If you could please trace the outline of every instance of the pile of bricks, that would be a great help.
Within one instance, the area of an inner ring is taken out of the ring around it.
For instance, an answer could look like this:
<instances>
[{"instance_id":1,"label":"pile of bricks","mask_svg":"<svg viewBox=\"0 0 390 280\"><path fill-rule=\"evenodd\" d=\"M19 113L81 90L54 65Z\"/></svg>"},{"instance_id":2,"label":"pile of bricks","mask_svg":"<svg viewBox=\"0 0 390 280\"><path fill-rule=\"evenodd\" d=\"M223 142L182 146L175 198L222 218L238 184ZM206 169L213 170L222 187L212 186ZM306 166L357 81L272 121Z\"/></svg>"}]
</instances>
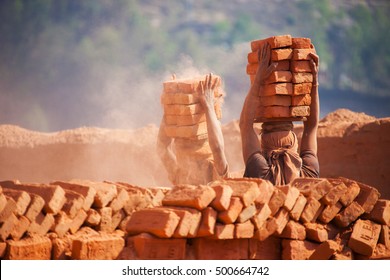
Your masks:
<instances>
[{"instance_id":1,"label":"pile of bricks","mask_svg":"<svg viewBox=\"0 0 390 280\"><path fill-rule=\"evenodd\" d=\"M206 76L200 76L189 79L174 79L163 83L163 92L161 96L161 102L163 106L166 126L165 131L167 136L174 138L197 139L203 139L207 138L207 132L206 117L202 106L199 102L199 96L200 90L199 83L206 80ZM213 75L212 84L216 83L214 92L215 100L215 111L218 119L221 119L221 105L223 93L221 79L218 75Z\"/></svg>"},{"instance_id":2,"label":"pile of bricks","mask_svg":"<svg viewBox=\"0 0 390 280\"><path fill-rule=\"evenodd\" d=\"M271 48L271 62L277 62L277 67L267 80L264 89L261 93L261 106L258 108L255 121L262 122L269 120L288 119L297 120L301 120L305 117L309 116L311 99L310 95L312 86L313 78L310 66L310 53L315 52L314 48L309 38L292 38L291 35L281 35L251 42L251 48L252 52L248 53L248 62L246 72L249 75L252 85L257 71L259 61L258 52L267 41Z\"/></svg>"},{"instance_id":3,"label":"pile of bricks","mask_svg":"<svg viewBox=\"0 0 390 280\"><path fill-rule=\"evenodd\" d=\"M0 259L211 259L321 259L390 259L390 200L380 199L380 193L374 188L346 178L326 179L300 178L285 186L273 186L268 180L236 178L212 182L208 185L178 185L172 188L142 188L123 183L81 181L77 180L47 184L24 184L12 181L0 182Z\"/></svg>"}]
</instances>

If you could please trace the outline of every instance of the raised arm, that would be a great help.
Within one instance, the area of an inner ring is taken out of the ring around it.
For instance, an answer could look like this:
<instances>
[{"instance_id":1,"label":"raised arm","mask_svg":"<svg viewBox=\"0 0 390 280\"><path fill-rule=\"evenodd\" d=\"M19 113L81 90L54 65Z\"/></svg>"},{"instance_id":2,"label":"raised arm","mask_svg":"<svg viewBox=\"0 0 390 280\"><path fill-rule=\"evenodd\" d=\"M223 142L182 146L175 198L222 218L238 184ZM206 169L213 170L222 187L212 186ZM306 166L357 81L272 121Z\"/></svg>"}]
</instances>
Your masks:
<instances>
[{"instance_id":1,"label":"raised arm","mask_svg":"<svg viewBox=\"0 0 390 280\"><path fill-rule=\"evenodd\" d=\"M224 140L222 132L221 124L217 118L215 111L215 103L214 90L218 80L214 78L214 83L212 74L206 75L206 80L201 82L200 83L200 103L204 109L206 118L207 128L209 143L213 156L214 160L214 164L217 171L220 176L226 175L228 169L228 165L226 157L224 151Z\"/></svg>"},{"instance_id":2,"label":"raised arm","mask_svg":"<svg viewBox=\"0 0 390 280\"><path fill-rule=\"evenodd\" d=\"M260 147L258 137L255 131L253 126L256 112L260 102L259 94L262 90L264 86L266 80L269 76L275 69L277 65L276 63L271 63L271 49L268 43L265 43L258 53L259 63L255 78L253 83L246 97L240 117L240 129L242 144L242 150L244 162L246 164L250 156L256 152L260 151Z\"/></svg>"},{"instance_id":3,"label":"raised arm","mask_svg":"<svg viewBox=\"0 0 390 280\"><path fill-rule=\"evenodd\" d=\"M318 83L319 58L317 54L313 53L311 55L311 60L310 64L313 75L313 84L311 92L311 96L310 115L304 123L304 127L301 144L301 151L305 151L310 150L317 156L317 132L319 120L319 106Z\"/></svg>"}]
</instances>

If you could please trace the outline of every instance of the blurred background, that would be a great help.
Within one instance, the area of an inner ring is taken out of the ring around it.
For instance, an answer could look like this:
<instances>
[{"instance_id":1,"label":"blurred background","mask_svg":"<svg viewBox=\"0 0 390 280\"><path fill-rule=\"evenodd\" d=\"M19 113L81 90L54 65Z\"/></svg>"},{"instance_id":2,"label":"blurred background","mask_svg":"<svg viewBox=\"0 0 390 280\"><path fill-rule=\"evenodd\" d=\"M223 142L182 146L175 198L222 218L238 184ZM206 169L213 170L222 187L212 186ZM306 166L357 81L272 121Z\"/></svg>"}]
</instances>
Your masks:
<instances>
[{"instance_id":1,"label":"blurred background","mask_svg":"<svg viewBox=\"0 0 390 280\"><path fill-rule=\"evenodd\" d=\"M250 50L250 41L277 35L290 34L294 37L310 37L320 57L320 96L322 117L337 108L345 108L379 117L390 116L390 12L390 0L237 0L223 1L195 0L174 0L170 1L150 0L0 0L0 124L14 124L29 129L47 132L86 126L129 129L141 127L151 123L158 125L162 116L160 97L163 82L169 79L174 72L178 78L212 72L222 77L226 93L222 123L238 119L250 82L246 73L247 55Z\"/></svg>"}]
</instances>

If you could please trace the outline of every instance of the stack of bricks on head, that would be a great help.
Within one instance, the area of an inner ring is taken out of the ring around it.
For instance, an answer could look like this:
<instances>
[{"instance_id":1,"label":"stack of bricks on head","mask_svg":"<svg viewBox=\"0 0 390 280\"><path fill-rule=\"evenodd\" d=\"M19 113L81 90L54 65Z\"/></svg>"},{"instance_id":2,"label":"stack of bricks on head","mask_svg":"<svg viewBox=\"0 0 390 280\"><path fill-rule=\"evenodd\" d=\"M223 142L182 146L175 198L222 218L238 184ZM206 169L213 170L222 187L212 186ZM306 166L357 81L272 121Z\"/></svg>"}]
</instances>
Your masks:
<instances>
[{"instance_id":1,"label":"stack of bricks on head","mask_svg":"<svg viewBox=\"0 0 390 280\"><path fill-rule=\"evenodd\" d=\"M288 185L274 186L269 181L260 179L232 178L214 181L206 185L177 185L171 188L134 186L124 182L94 182L82 180L59 181L48 184L27 184L16 181L0 181L0 259L81 259L86 260L109 259L226 259L301 260L390 259L390 200L381 199L378 189L353 180L341 177L337 178L297 178Z\"/></svg>"},{"instance_id":2,"label":"stack of bricks on head","mask_svg":"<svg viewBox=\"0 0 390 280\"><path fill-rule=\"evenodd\" d=\"M207 130L206 117L202 106L199 102L199 95L201 90L198 84L202 81L205 82L206 76L200 76L189 79L174 79L163 83L163 92L161 96L161 102L163 106L166 126L165 129L166 135L173 138L194 139L194 140L207 138ZM215 99L215 111L218 119L221 119L221 104L223 95L221 79L219 76L213 74L211 83L215 85L214 93Z\"/></svg>"},{"instance_id":3,"label":"stack of bricks on head","mask_svg":"<svg viewBox=\"0 0 390 280\"><path fill-rule=\"evenodd\" d=\"M251 42L251 51L248 55L248 62L246 72L249 75L252 85L257 71L259 60L258 53L265 43L269 43L271 50L271 61L277 63L277 67L267 80L263 91L259 93L261 101L260 106L257 111L255 121L259 122L281 120L288 120L297 121L302 120L310 114L311 92L313 77L310 66L310 53L316 52L309 38L292 38L291 35L281 35Z\"/></svg>"}]
</instances>

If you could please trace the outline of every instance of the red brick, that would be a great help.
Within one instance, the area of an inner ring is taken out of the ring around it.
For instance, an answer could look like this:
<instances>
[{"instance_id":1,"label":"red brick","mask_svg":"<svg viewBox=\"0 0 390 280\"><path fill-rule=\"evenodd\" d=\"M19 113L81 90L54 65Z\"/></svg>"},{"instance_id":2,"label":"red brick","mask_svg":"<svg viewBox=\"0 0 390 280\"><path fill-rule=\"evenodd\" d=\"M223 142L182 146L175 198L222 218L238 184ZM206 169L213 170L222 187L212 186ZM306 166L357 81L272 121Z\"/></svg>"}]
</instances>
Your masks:
<instances>
[{"instance_id":1,"label":"red brick","mask_svg":"<svg viewBox=\"0 0 390 280\"><path fill-rule=\"evenodd\" d=\"M17 208L16 203L13 198L9 197L6 196L6 203L3 209L0 213L0 225L8 219L10 215L15 213L17 212Z\"/></svg>"},{"instance_id":2,"label":"red brick","mask_svg":"<svg viewBox=\"0 0 390 280\"><path fill-rule=\"evenodd\" d=\"M307 202L303 211L300 217L300 220L304 223L315 222L317 218L320 214L324 208L324 207L319 201L312 197L308 197Z\"/></svg>"},{"instance_id":3,"label":"red brick","mask_svg":"<svg viewBox=\"0 0 390 280\"><path fill-rule=\"evenodd\" d=\"M215 226L214 235L211 237L214 239L233 239L234 237L235 225L233 224L221 224L217 223Z\"/></svg>"},{"instance_id":4,"label":"red brick","mask_svg":"<svg viewBox=\"0 0 390 280\"><path fill-rule=\"evenodd\" d=\"M286 107L291 106L292 102L292 98L291 96L283 95L274 95L270 96L260 96L260 104L265 107L270 106L282 106Z\"/></svg>"},{"instance_id":5,"label":"red brick","mask_svg":"<svg viewBox=\"0 0 390 280\"><path fill-rule=\"evenodd\" d=\"M286 82L291 82L292 80L292 73L289 71L273 71L269 77L267 78L266 82L269 83Z\"/></svg>"},{"instance_id":6,"label":"red brick","mask_svg":"<svg viewBox=\"0 0 390 280\"><path fill-rule=\"evenodd\" d=\"M390 226L390 200L380 199L379 199L374 206L372 210L369 214L370 219L378 223L385 225Z\"/></svg>"},{"instance_id":7,"label":"red brick","mask_svg":"<svg viewBox=\"0 0 390 280\"><path fill-rule=\"evenodd\" d=\"M88 214L82 209L80 209L80 210L76 216L75 216L71 222L69 227L69 231L73 234L75 234L80 228L84 223L87 218Z\"/></svg>"},{"instance_id":8,"label":"red brick","mask_svg":"<svg viewBox=\"0 0 390 280\"><path fill-rule=\"evenodd\" d=\"M379 239L379 243L383 244L386 246L384 247L390 248L390 227L386 225L382 225L381 227L381 231Z\"/></svg>"},{"instance_id":9,"label":"red brick","mask_svg":"<svg viewBox=\"0 0 390 280\"><path fill-rule=\"evenodd\" d=\"M311 178L304 177L300 178L296 178L291 184L291 186L297 187L302 194L307 197L311 197L317 200L320 200L324 195L328 193L332 186L328 180L324 178Z\"/></svg>"},{"instance_id":10,"label":"red brick","mask_svg":"<svg viewBox=\"0 0 390 280\"><path fill-rule=\"evenodd\" d=\"M318 218L318 220L324 223L328 223L335 218L335 216L339 213L343 206L341 203L337 202L337 203L333 205L329 205L325 206L325 207L321 213Z\"/></svg>"},{"instance_id":11,"label":"red brick","mask_svg":"<svg viewBox=\"0 0 390 280\"><path fill-rule=\"evenodd\" d=\"M368 220L362 220L358 219L353 227L353 231L349 240L348 245L353 251L359 254L369 256L373 253L379 237L381 229L381 226L375 223Z\"/></svg>"},{"instance_id":12,"label":"red brick","mask_svg":"<svg viewBox=\"0 0 390 280\"><path fill-rule=\"evenodd\" d=\"M307 106L311 104L311 98L310 94L303 94L305 95L300 95L292 96L292 100L291 105L294 106Z\"/></svg>"},{"instance_id":13,"label":"red brick","mask_svg":"<svg viewBox=\"0 0 390 280\"><path fill-rule=\"evenodd\" d=\"M97 227L98 230L101 231L105 232L110 233L112 228L112 209L109 207L105 207L98 209L98 213L99 213L101 217L100 222Z\"/></svg>"},{"instance_id":14,"label":"red brick","mask_svg":"<svg viewBox=\"0 0 390 280\"><path fill-rule=\"evenodd\" d=\"M256 115L257 118L267 118L271 119L276 118L283 118L290 117L290 107L278 106L266 106L268 107L259 106Z\"/></svg>"},{"instance_id":15,"label":"red brick","mask_svg":"<svg viewBox=\"0 0 390 280\"><path fill-rule=\"evenodd\" d=\"M367 256L356 254L355 253L356 259L361 260L390 260L390 248L386 247L382 244L377 244L372 254L373 255Z\"/></svg>"},{"instance_id":16,"label":"red brick","mask_svg":"<svg viewBox=\"0 0 390 280\"><path fill-rule=\"evenodd\" d=\"M280 48L276 49L272 49L271 52L271 60L274 61L279 61L291 59L293 55L293 50L290 48Z\"/></svg>"},{"instance_id":17,"label":"red brick","mask_svg":"<svg viewBox=\"0 0 390 280\"><path fill-rule=\"evenodd\" d=\"M10 235L13 240L17 240L21 239L28 229L30 225L31 222L24 216L22 216L18 218L18 222L17 223L14 227L10 234Z\"/></svg>"},{"instance_id":18,"label":"red brick","mask_svg":"<svg viewBox=\"0 0 390 280\"><path fill-rule=\"evenodd\" d=\"M242 202L244 207L246 207L252 204L260 194L259 185L257 185L261 182L258 180L249 180L245 178L228 178L222 181L231 187L233 191L232 196L234 197L238 197L240 198Z\"/></svg>"},{"instance_id":19,"label":"red brick","mask_svg":"<svg viewBox=\"0 0 390 280\"><path fill-rule=\"evenodd\" d=\"M238 224L239 223L243 223L250 219L256 214L257 210L255 204L251 204L251 205L243 209L239 215L237 219Z\"/></svg>"},{"instance_id":20,"label":"red brick","mask_svg":"<svg viewBox=\"0 0 390 280\"><path fill-rule=\"evenodd\" d=\"M203 210L202 211L202 217L201 221L197 234L198 237L209 236L213 235L217 217L217 213L212 207L208 207Z\"/></svg>"},{"instance_id":21,"label":"red brick","mask_svg":"<svg viewBox=\"0 0 390 280\"><path fill-rule=\"evenodd\" d=\"M307 201L306 197L304 195L300 194L297 199L296 204L295 202L294 206L290 212L290 216L293 220L298 221L299 221L301 215L306 205Z\"/></svg>"},{"instance_id":22,"label":"red brick","mask_svg":"<svg viewBox=\"0 0 390 280\"><path fill-rule=\"evenodd\" d=\"M0 259L4 259L5 254L6 254L7 247L7 243L5 242L0 242Z\"/></svg>"},{"instance_id":23,"label":"red brick","mask_svg":"<svg viewBox=\"0 0 390 280\"><path fill-rule=\"evenodd\" d=\"M185 259L186 251L186 239L178 239L172 238L168 239L164 238L158 238L146 233L143 233L130 238L134 241L134 247L138 258L144 260L149 260L154 259L159 260L181 260Z\"/></svg>"},{"instance_id":24,"label":"red brick","mask_svg":"<svg viewBox=\"0 0 390 280\"><path fill-rule=\"evenodd\" d=\"M268 42L270 45L271 49L277 48L288 47L292 45L292 40L291 35L290 35L286 34L288 35L283 35L275 36L264 39L259 40L251 41L251 49L252 51L256 51L262 47L264 43Z\"/></svg>"},{"instance_id":25,"label":"red brick","mask_svg":"<svg viewBox=\"0 0 390 280\"><path fill-rule=\"evenodd\" d=\"M31 201L31 197L30 196L27 192L10 189L4 189L2 193L9 197L10 197L14 200L16 204L16 208L15 215L20 216L24 215Z\"/></svg>"},{"instance_id":26,"label":"red brick","mask_svg":"<svg viewBox=\"0 0 390 280\"><path fill-rule=\"evenodd\" d=\"M326 225L315 223L306 223L304 224L306 231L306 238L309 240L321 243L329 239L328 236L328 232L325 226Z\"/></svg>"},{"instance_id":27,"label":"red brick","mask_svg":"<svg viewBox=\"0 0 390 280\"><path fill-rule=\"evenodd\" d=\"M85 224L91 227L94 227L100 224L101 218L101 217L97 210L91 208L91 209L88 210L87 215L85 222Z\"/></svg>"},{"instance_id":28,"label":"red brick","mask_svg":"<svg viewBox=\"0 0 390 280\"><path fill-rule=\"evenodd\" d=\"M49 232L49 231L53 226L55 222L55 219L53 214L46 214L40 213L36 218L34 222L31 223L29 229L28 228L28 233L32 235L35 234L42 236Z\"/></svg>"},{"instance_id":29,"label":"red brick","mask_svg":"<svg viewBox=\"0 0 390 280\"><path fill-rule=\"evenodd\" d=\"M301 224L293 220L289 220L289 221L285 227L280 235L278 235L278 237L287 239L304 240L306 239L306 231L305 227Z\"/></svg>"},{"instance_id":30,"label":"red brick","mask_svg":"<svg viewBox=\"0 0 390 280\"><path fill-rule=\"evenodd\" d=\"M312 48L311 39L309 38L299 37L295 37L293 38L292 39L292 48L297 49L308 49Z\"/></svg>"},{"instance_id":31,"label":"red brick","mask_svg":"<svg viewBox=\"0 0 390 280\"><path fill-rule=\"evenodd\" d=\"M249 219L248 221L241 223L236 223L235 226L235 230L234 237L239 239L242 238L252 238L254 234L254 226Z\"/></svg>"},{"instance_id":32,"label":"red brick","mask_svg":"<svg viewBox=\"0 0 390 280\"><path fill-rule=\"evenodd\" d=\"M80 194L76 192L69 190L65 189L65 193L66 201L62 209L69 217L70 218L74 218L81 209L83 208L84 204L84 197Z\"/></svg>"},{"instance_id":33,"label":"red brick","mask_svg":"<svg viewBox=\"0 0 390 280\"><path fill-rule=\"evenodd\" d=\"M332 240L328 240L319 245L309 258L309 260L327 260L331 258L339 249L339 244L336 242Z\"/></svg>"},{"instance_id":34,"label":"red brick","mask_svg":"<svg viewBox=\"0 0 390 280\"><path fill-rule=\"evenodd\" d=\"M293 84L291 83L271 83L273 84L269 84L265 85L263 91L261 91L260 96L267 96L279 94L282 95L292 95L293 93Z\"/></svg>"},{"instance_id":35,"label":"red brick","mask_svg":"<svg viewBox=\"0 0 390 280\"><path fill-rule=\"evenodd\" d=\"M99 234L101 235L85 236L81 236L73 240L72 245L72 259L79 260L112 260L116 259L124 247L124 239L114 234Z\"/></svg>"},{"instance_id":36,"label":"red brick","mask_svg":"<svg viewBox=\"0 0 390 280\"><path fill-rule=\"evenodd\" d=\"M176 81L174 80L169 80L171 81L167 81L163 82L163 89L164 93L176 93L178 90L178 85Z\"/></svg>"},{"instance_id":37,"label":"red brick","mask_svg":"<svg viewBox=\"0 0 390 280\"><path fill-rule=\"evenodd\" d=\"M333 186L329 191L329 192L322 197L321 202L327 205L332 205L336 204L339 200L348 190L347 186L344 183L333 180L328 180L332 185Z\"/></svg>"},{"instance_id":38,"label":"red brick","mask_svg":"<svg viewBox=\"0 0 390 280\"><path fill-rule=\"evenodd\" d=\"M111 232L115 231L119 226L122 220L126 217L126 213L121 209L122 210L115 212L117 213L113 213L111 220Z\"/></svg>"},{"instance_id":39,"label":"red brick","mask_svg":"<svg viewBox=\"0 0 390 280\"><path fill-rule=\"evenodd\" d=\"M111 208L112 208L113 212L116 212L122 209L129 199L129 195L127 191L124 187L117 187L117 189L118 195L112 200L108 206Z\"/></svg>"},{"instance_id":40,"label":"red brick","mask_svg":"<svg viewBox=\"0 0 390 280\"><path fill-rule=\"evenodd\" d=\"M144 232L150 233L155 235L158 237L166 237L168 238L172 236L176 228L179 223L179 217L172 211L161 209L147 209L134 212L127 224L126 229L128 233L132 234L136 234Z\"/></svg>"},{"instance_id":41,"label":"red brick","mask_svg":"<svg viewBox=\"0 0 390 280\"><path fill-rule=\"evenodd\" d=\"M305 82L303 83L299 83L293 84L293 94L294 96L299 95L306 95L311 93L312 85L312 83L310 82Z\"/></svg>"},{"instance_id":42,"label":"red brick","mask_svg":"<svg viewBox=\"0 0 390 280\"><path fill-rule=\"evenodd\" d=\"M8 246L8 251L7 249L6 259L13 260L51 260L52 241L47 237L39 236L34 236L32 237L28 237L17 241L11 240L7 240Z\"/></svg>"},{"instance_id":43,"label":"red brick","mask_svg":"<svg viewBox=\"0 0 390 280\"><path fill-rule=\"evenodd\" d=\"M238 197L232 197L231 200L228 210L224 211L218 213L217 219L222 222L226 224L230 224L235 222L241 212L243 208L243 205L240 198Z\"/></svg>"},{"instance_id":44,"label":"red brick","mask_svg":"<svg viewBox=\"0 0 390 280\"><path fill-rule=\"evenodd\" d=\"M7 218L2 221L2 223L0 223L0 241L6 241L6 240L13 230L14 228L18 223L18 218L12 213L10 213Z\"/></svg>"},{"instance_id":45,"label":"red brick","mask_svg":"<svg viewBox=\"0 0 390 280\"><path fill-rule=\"evenodd\" d=\"M276 231L277 234L281 234L283 231L289 220L289 213L286 209L282 208L276 213L275 218L277 226Z\"/></svg>"},{"instance_id":46,"label":"red brick","mask_svg":"<svg viewBox=\"0 0 390 280\"><path fill-rule=\"evenodd\" d=\"M261 229L264 224L271 214L271 210L268 205L268 204L257 205L257 213L251 218L252 222L255 226L256 229Z\"/></svg>"},{"instance_id":47,"label":"red brick","mask_svg":"<svg viewBox=\"0 0 390 280\"><path fill-rule=\"evenodd\" d=\"M50 183L52 184L61 186L64 189L73 191L83 196L84 198L83 210L88 211L92 205L94 201L94 198L96 194L96 190L88 185L82 182L79 182L82 184L78 184L75 182L70 182L57 181Z\"/></svg>"},{"instance_id":48,"label":"red brick","mask_svg":"<svg viewBox=\"0 0 390 280\"><path fill-rule=\"evenodd\" d=\"M194 245L195 257L199 260L233 260L248 259L247 251L248 253L248 240L246 239L214 240L216 239L201 238L197 238L193 240Z\"/></svg>"},{"instance_id":49,"label":"red brick","mask_svg":"<svg viewBox=\"0 0 390 280\"><path fill-rule=\"evenodd\" d=\"M292 79L292 83L296 84L307 83L312 83L313 81L313 75L312 73L300 72L293 72Z\"/></svg>"},{"instance_id":50,"label":"red brick","mask_svg":"<svg viewBox=\"0 0 390 280\"><path fill-rule=\"evenodd\" d=\"M364 210L357 202L353 202L345 208L339 213L335 216L334 220L333 220L336 225L340 227L345 227L349 226L352 222L356 221L364 212Z\"/></svg>"},{"instance_id":51,"label":"red brick","mask_svg":"<svg viewBox=\"0 0 390 280\"><path fill-rule=\"evenodd\" d=\"M319 245L318 243L310 242L311 241L291 240L286 239L282 240L282 259L285 260L305 260L309 258L317 248Z\"/></svg>"},{"instance_id":52,"label":"red brick","mask_svg":"<svg viewBox=\"0 0 390 280\"><path fill-rule=\"evenodd\" d=\"M338 180L343 183L347 186L348 190L344 195L340 197L340 201L344 206L348 206L358 195L360 191L360 188L358 184L354 181L344 178L341 177L334 180Z\"/></svg>"},{"instance_id":53,"label":"red brick","mask_svg":"<svg viewBox=\"0 0 390 280\"><path fill-rule=\"evenodd\" d=\"M310 54L313 53L315 53L314 49L293 49L292 58L294 60L310 60L311 58Z\"/></svg>"},{"instance_id":54,"label":"red brick","mask_svg":"<svg viewBox=\"0 0 390 280\"><path fill-rule=\"evenodd\" d=\"M278 225L276 219L273 217L271 217L265 222L261 228L256 230L254 236L254 238L259 239L257 240L263 241L275 233L278 228Z\"/></svg>"},{"instance_id":55,"label":"red brick","mask_svg":"<svg viewBox=\"0 0 390 280\"><path fill-rule=\"evenodd\" d=\"M356 183L360 186L360 191L358 195L355 200L356 202L360 204L365 211L365 213L370 213L374 207L380 196L380 194L378 190L372 187L359 182Z\"/></svg>"},{"instance_id":56,"label":"red brick","mask_svg":"<svg viewBox=\"0 0 390 280\"><path fill-rule=\"evenodd\" d=\"M293 117L306 117L310 115L310 107L308 106L291 106L290 109L290 116Z\"/></svg>"},{"instance_id":57,"label":"red brick","mask_svg":"<svg viewBox=\"0 0 390 280\"><path fill-rule=\"evenodd\" d=\"M293 60L290 62L291 68L291 72L298 73L311 73L310 61L302 60Z\"/></svg>"},{"instance_id":58,"label":"red brick","mask_svg":"<svg viewBox=\"0 0 390 280\"><path fill-rule=\"evenodd\" d=\"M193 208L201 210L207 207L213 200L216 196L215 191L209 186L199 185L201 186L185 185L180 185L173 187L171 191L167 193L162 202L163 205L174 206L181 206Z\"/></svg>"},{"instance_id":59,"label":"red brick","mask_svg":"<svg viewBox=\"0 0 390 280\"><path fill-rule=\"evenodd\" d=\"M227 185L214 185L216 186L212 186L216 194L216 196L211 203L211 206L215 209L219 211L223 211L227 210L230 204L230 200L233 193L233 191L231 187Z\"/></svg>"},{"instance_id":60,"label":"red brick","mask_svg":"<svg viewBox=\"0 0 390 280\"><path fill-rule=\"evenodd\" d=\"M30 222L34 222L36 218L41 212L45 204L45 202L42 197L38 196L39 195L31 194L30 192L31 201L24 215L24 216L30 220Z\"/></svg>"},{"instance_id":61,"label":"red brick","mask_svg":"<svg viewBox=\"0 0 390 280\"><path fill-rule=\"evenodd\" d=\"M260 260L280 260L281 258L281 239L276 237L270 236L270 237L264 240L265 241L261 241L254 239L250 239L250 243L251 242L255 243L255 250L254 254L253 259Z\"/></svg>"},{"instance_id":62,"label":"red brick","mask_svg":"<svg viewBox=\"0 0 390 280\"><path fill-rule=\"evenodd\" d=\"M62 238L69 230L71 220L67 215L67 214L62 211L59 212L59 213L54 216L55 221L53 225L50 230L52 232L56 233L59 238Z\"/></svg>"},{"instance_id":63,"label":"red brick","mask_svg":"<svg viewBox=\"0 0 390 280\"><path fill-rule=\"evenodd\" d=\"M298 198L300 193L298 189L294 187L287 185L283 186L279 186L276 188L278 188L283 192L285 193L286 197L283 207L289 211L291 211L293 208Z\"/></svg>"}]
</instances>

